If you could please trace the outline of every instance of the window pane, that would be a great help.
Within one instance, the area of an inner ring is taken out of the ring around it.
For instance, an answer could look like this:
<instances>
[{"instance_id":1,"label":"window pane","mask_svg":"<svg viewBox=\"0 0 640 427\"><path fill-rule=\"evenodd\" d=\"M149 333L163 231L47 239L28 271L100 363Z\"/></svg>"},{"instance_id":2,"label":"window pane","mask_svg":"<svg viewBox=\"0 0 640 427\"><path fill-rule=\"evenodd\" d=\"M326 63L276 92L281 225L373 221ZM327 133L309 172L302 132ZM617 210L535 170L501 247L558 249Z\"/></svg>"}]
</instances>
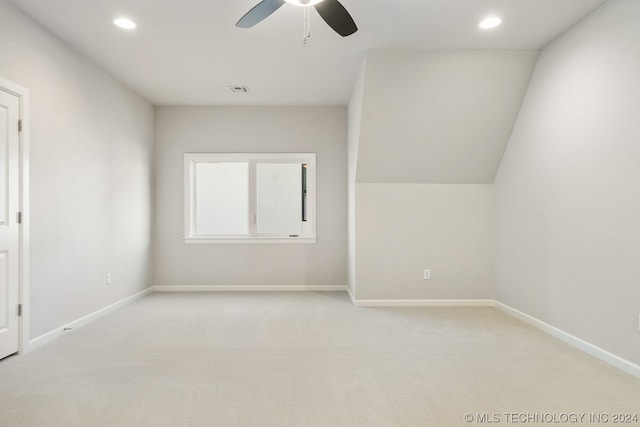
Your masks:
<instances>
[{"instance_id":1,"label":"window pane","mask_svg":"<svg viewBox=\"0 0 640 427\"><path fill-rule=\"evenodd\" d=\"M195 206L196 235L205 236L215 236L244 235L248 234L248 163L199 163L196 165Z\"/></svg>"},{"instance_id":2,"label":"window pane","mask_svg":"<svg viewBox=\"0 0 640 427\"><path fill-rule=\"evenodd\" d=\"M258 234L285 236L302 234L302 165L293 163L258 163L256 167L257 217L257 230Z\"/></svg>"}]
</instances>

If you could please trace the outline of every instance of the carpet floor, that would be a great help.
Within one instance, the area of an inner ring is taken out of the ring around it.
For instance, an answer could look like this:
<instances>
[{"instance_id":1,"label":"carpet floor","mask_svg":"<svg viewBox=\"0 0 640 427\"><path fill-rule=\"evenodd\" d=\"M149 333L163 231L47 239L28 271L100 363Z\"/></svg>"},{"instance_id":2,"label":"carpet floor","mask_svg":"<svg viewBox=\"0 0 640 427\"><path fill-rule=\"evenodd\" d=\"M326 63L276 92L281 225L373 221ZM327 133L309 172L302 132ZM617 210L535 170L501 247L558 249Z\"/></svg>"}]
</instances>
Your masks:
<instances>
[{"instance_id":1,"label":"carpet floor","mask_svg":"<svg viewBox=\"0 0 640 427\"><path fill-rule=\"evenodd\" d=\"M551 425L639 425L640 417L640 380L625 373L492 308L365 308L352 306L346 293L336 292L244 293L154 293L28 354L0 361L0 427L56 426L406 426ZM613 422L621 414L631 414L626 423Z\"/></svg>"}]
</instances>

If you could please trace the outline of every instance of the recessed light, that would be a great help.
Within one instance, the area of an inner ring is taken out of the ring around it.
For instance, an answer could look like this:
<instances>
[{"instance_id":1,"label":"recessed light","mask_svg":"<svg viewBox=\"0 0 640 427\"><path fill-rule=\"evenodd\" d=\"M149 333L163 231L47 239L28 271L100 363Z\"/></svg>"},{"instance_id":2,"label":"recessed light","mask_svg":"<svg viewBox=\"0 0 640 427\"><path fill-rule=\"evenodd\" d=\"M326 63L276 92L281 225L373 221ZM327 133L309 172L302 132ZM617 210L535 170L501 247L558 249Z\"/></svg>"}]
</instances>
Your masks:
<instances>
[{"instance_id":1,"label":"recessed light","mask_svg":"<svg viewBox=\"0 0 640 427\"><path fill-rule=\"evenodd\" d=\"M491 16L484 19L479 23L479 27L482 29L490 29L494 28L498 26L502 23L502 19L496 16Z\"/></svg>"},{"instance_id":2,"label":"recessed light","mask_svg":"<svg viewBox=\"0 0 640 427\"><path fill-rule=\"evenodd\" d=\"M137 24L129 18L122 17L114 20L113 23L120 28L130 30L137 28Z\"/></svg>"}]
</instances>

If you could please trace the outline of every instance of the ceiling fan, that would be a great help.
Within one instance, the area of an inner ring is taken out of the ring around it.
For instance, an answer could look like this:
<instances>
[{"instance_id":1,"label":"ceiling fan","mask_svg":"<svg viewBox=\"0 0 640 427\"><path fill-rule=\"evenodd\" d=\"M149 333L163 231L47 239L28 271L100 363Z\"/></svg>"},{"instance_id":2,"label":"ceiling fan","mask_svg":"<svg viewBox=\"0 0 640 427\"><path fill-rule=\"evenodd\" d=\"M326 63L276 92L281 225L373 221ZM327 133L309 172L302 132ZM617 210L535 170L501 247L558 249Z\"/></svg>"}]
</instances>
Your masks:
<instances>
[{"instance_id":1,"label":"ceiling fan","mask_svg":"<svg viewBox=\"0 0 640 427\"><path fill-rule=\"evenodd\" d=\"M250 28L262 21L273 13L286 3L307 8L313 6L328 25L341 36L345 37L355 33L358 29L352 17L344 7L338 0L262 0L241 18L235 25L240 28Z\"/></svg>"}]
</instances>

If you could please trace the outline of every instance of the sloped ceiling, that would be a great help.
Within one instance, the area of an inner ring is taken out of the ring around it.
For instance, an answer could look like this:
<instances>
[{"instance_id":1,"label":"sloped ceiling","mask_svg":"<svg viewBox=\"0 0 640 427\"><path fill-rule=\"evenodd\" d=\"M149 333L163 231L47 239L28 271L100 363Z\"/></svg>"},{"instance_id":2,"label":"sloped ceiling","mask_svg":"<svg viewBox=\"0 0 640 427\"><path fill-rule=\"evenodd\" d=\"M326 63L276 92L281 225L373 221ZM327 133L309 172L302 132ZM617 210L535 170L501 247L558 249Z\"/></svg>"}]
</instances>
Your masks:
<instances>
[{"instance_id":1,"label":"sloped ceiling","mask_svg":"<svg viewBox=\"0 0 640 427\"><path fill-rule=\"evenodd\" d=\"M357 167L357 182L467 184L489 184L493 181L514 124L538 55L538 51L435 51L413 50L372 50L367 55Z\"/></svg>"}]
</instances>

